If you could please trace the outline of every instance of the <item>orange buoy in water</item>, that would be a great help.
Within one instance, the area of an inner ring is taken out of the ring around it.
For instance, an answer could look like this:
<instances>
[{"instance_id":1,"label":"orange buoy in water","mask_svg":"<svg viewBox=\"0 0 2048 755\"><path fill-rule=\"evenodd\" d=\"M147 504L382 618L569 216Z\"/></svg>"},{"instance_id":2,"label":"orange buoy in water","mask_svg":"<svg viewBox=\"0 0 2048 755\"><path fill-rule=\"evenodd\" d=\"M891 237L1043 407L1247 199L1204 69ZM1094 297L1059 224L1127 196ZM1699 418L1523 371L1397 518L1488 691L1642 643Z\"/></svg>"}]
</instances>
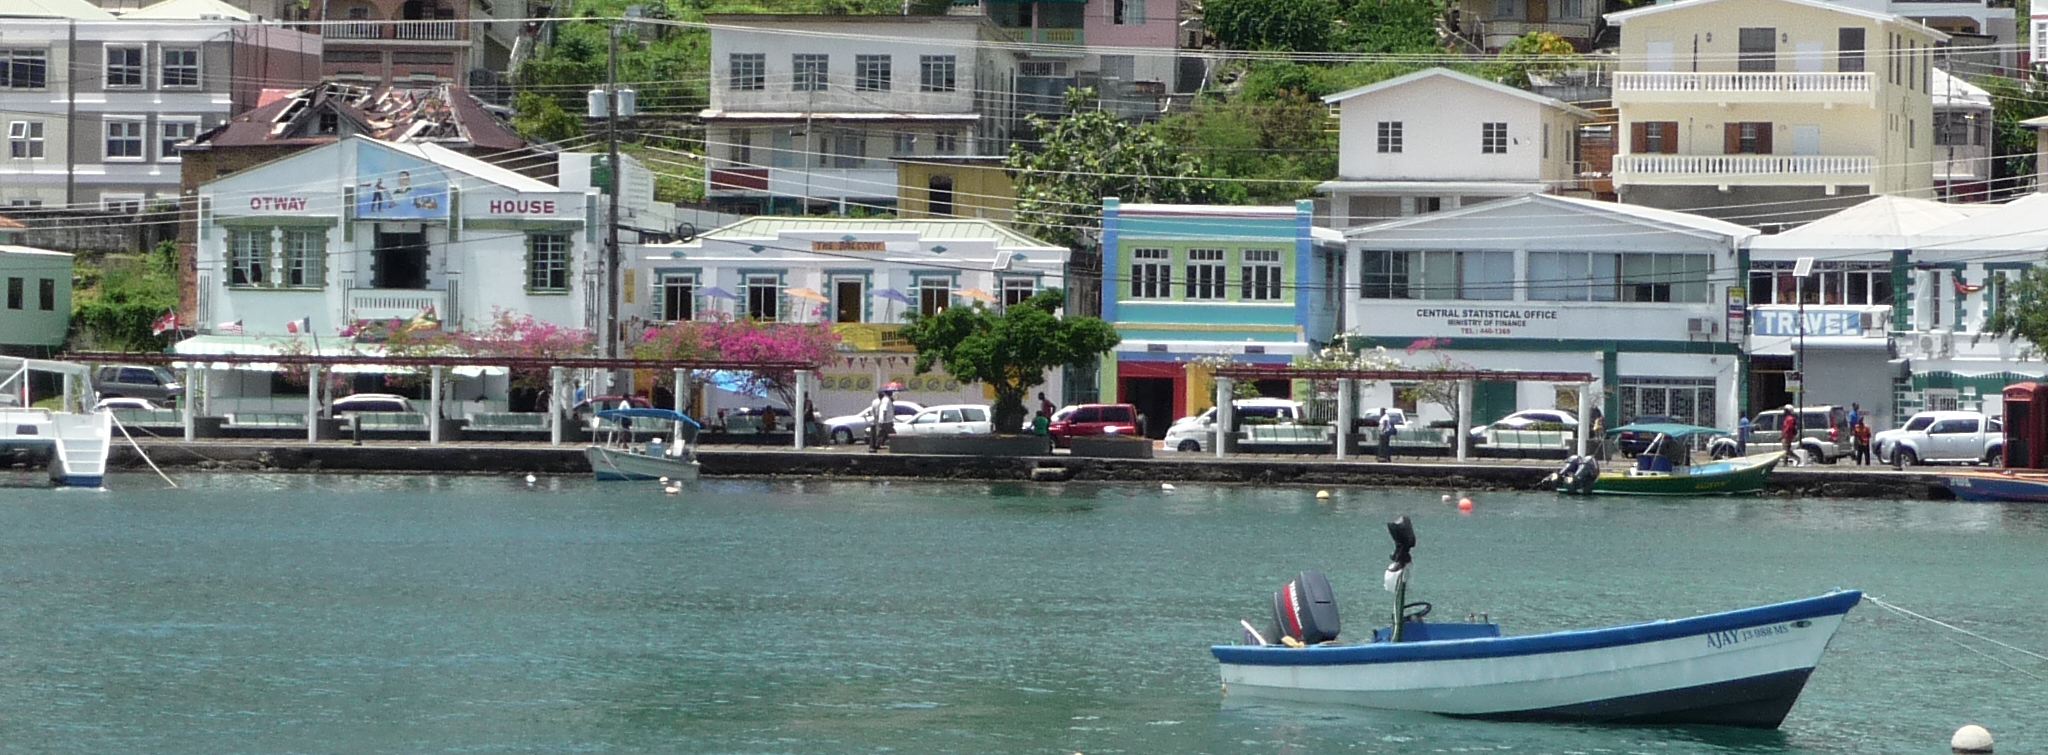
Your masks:
<instances>
[{"instance_id":1,"label":"orange buoy in water","mask_svg":"<svg viewBox=\"0 0 2048 755\"><path fill-rule=\"evenodd\" d=\"M1471 513L1474 509L1474 502L1468 497L1458 500L1457 509L1462 513Z\"/></svg>"}]
</instances>

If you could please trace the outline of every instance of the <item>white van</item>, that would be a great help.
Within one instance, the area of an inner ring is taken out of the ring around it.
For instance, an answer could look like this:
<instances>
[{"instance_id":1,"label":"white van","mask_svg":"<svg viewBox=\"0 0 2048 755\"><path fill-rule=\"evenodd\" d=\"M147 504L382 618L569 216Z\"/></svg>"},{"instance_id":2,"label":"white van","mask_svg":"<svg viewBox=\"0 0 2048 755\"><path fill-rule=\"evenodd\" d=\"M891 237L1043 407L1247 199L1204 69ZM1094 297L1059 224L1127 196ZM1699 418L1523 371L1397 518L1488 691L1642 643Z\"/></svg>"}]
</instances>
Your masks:
<instances>
[{"instance_id":1,"label":"white van","mask_svg":"<svg viewBox=\"0 0 2048 755\"><path fill-rule=\"evenodd\" d=\"M1216 409L1212 407L1200 415L1182 418L1174 422L1165 435L1165 448L1183 452L1199 452L1214 448ZM1257 398L1232 401L1233 411L1240 421L1249 418L1271 419L1279 423L1290 424L1300 422L1304 415L1302 403L1287 399Z\"/></svg>"}]
</instances>

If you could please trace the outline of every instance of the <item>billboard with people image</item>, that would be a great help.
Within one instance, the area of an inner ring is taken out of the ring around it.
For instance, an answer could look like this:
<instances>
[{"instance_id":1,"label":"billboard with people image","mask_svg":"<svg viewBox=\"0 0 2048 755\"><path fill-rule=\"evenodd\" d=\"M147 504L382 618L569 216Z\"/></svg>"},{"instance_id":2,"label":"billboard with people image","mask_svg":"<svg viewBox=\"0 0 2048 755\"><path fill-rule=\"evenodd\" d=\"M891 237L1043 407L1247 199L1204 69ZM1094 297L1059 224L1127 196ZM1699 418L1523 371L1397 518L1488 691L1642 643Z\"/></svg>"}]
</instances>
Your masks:
<instances>
[{"instance_id":1,"label":"billboard with people image","mask_svg":"<svg viewBox=\"0 0 2048 755\"><path fill-rule=\"evenodd\" d=\"M431 220L447 218L449 193L446 176L441 169L425 161L379 145L363 143L358 146L355 187L355 217L367 220Z\"/></svg>"}]
</instances>

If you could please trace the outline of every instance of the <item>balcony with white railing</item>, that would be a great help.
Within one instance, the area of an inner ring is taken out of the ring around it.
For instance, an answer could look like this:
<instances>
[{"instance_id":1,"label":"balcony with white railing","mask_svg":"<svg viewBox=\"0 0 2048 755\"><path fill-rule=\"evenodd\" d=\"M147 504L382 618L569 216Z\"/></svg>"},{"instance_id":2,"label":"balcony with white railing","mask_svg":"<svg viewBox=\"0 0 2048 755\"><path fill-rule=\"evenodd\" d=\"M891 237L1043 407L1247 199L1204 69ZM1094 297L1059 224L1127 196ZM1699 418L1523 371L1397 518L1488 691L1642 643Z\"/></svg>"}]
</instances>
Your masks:
<instances>
[{"instance_id":1,"label":"balcony with white railing","mask_svg":"<svg viewBox=\"0 0 2048 755\"><path fill-rule=\"evenodd\" d=\"M448 317L448 296L445 290L357 288L348 291L348 320L383 320L395 318L409 320L430 310L443 319Z\"/></svg>"},{"instance_id":2,"label":"balcony with white railing","mask_svg":"<svg viewBox=\"0 0 2048 755\"><path fill-rule=\"evenodd\" d=\"M1875 105L1874 75L1867 72L1617 72L1613 80L1613 94L1617 104L1674 103L1712 102L1717 103Z\"/></svg>"},{"instance_id":3,"label":"balcony with white railing","mask_svg":"<svg viewBox=\"0 0 2048 755\"><path fill-rule=\"evenodd\" d=\"M380 39L382 35L379 24L372 22L345 22L343 23L330 23L321 28L321 35L328 39Z\"/></svg>"},{"instance_id":4,"label":"balcony with white railing","mask_svg":"<svg viewBox=\"0 0 2048 755\"><path fill-rule=\"evenodd\" d=\"M414 41L450 41L462 39L464 23L453 21L405 21L394 24L395 39Z\"/></svg>"},{"instance_id":5,"label":"balcony with white railing","mask_svg":"<svg viewBox=\"0 0 2048 755\"><path fill-rule=\"evenodd\" d=\"M1811 186L1872 185L1877 181L1877 159L1869 155L1778 155L1756 154L1712 155L1634 154L1616 156L1614 162L1614 182L1619 185Z\"/></svg>"}]
</instances>

